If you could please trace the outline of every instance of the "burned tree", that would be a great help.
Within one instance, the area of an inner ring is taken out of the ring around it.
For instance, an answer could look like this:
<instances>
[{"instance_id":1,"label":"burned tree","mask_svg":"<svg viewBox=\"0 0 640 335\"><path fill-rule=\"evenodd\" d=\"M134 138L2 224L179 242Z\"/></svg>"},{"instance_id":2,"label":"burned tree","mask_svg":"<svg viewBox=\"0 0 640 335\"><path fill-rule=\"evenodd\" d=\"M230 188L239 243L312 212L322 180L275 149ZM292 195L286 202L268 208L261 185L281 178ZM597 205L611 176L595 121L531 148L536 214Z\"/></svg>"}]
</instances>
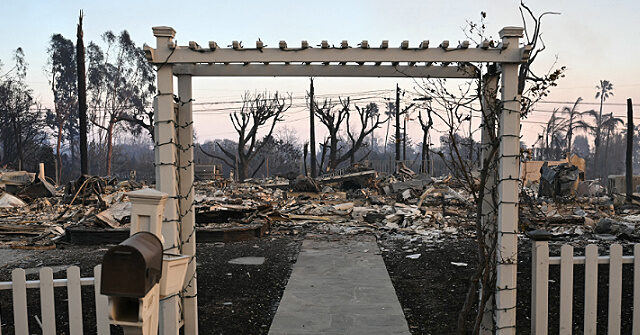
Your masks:
<instances>
[{"instance_id":1,"label":"burned tree","mask_svg":"<svg viewBox=\"0 0 640 335\"><path fill-rule=\"evenodd\" d=\"M0 160L1 165L8 164L19 171L26 168L25 163L29 160L33 161L34 155L47 141L46 135L43 130L44 126L44 110L37 102L33 96L33 92L25 82L28 65L25 60L23 50L19 47L14 54L15 66L0 75L0 141L2 145L2 156Z\"/></svg>"},{"instance_id":2,"label":"burned tree","mask_svg":"<svg viewBox=\"0 0 640 335\"><path fill-rule=\"evenodd\" d=\"M249 167L252 161L270 141L276 123L283 121L283 114L291 105L291 98L282 97L277 91L273 96L267 93L257 93L252 95L247 92L243 99L243 105L240 111L230 114L230 118L234 128L238 134L238 143L235 153L223 147L217 142L216 143L219 149L223 152L225 157L212 154L206 154L212 157L222 160L226 164L235 168L237 172L239 180L243 180L249 177ZM267 132L262 141L258 141L258 131L265 125L269 126Z\"/></svg>"},{"instance_id":3,"label":"burned tree","mask_svg":"<svg viewBox=\"0 0 640 335\"><path fill-rule=\"evenodd\" d=\"M387 120L380 120L380 115L377 111L377 106L369 104L363 108L356 106L355 108L358 114L359 128L352 129L351 122L352 111L350 105L350 97L345 100L339 98L339 104L334 103L329 99L325 99L322 106L314 102L315 114L328 130L328 138L322 146L323 150L323 157L322 161L324 161L324 154L328 148L328 156L327 170L335 170L339 164L348 160L355 164L355 155L362 147L366 145L365 140L375 129L380 127ZM346 122L346 132L350 145L348 149L344 146L339 145L343 141L340 136L341 126Z\"/></svg>"},{"instance_id":4,"label":"burned tree","mask_svg":"<svg viewBox=\"0 0 640 335\"><path fill-rule=\"evenodd\" d=\"M83 27L82 23L83 17L83 12L81 9L77 26L76 59L77 86L79 126L79 130L81 165L81 175L87 175L88 173L87 132L88 132L87 125L86 79L85 56L85 50L83 36Z\"/></svg>"},{"instance_id":5,"label":"burned tree","mask_svg":"<svg viewBox=\"0 0 640 335\"><path fill-rule=\"evenodd\" d=\"M557 85L557 80L564 77L565 65L541 75L536 74L531 67L539 55L546 49L541 32L543 18L548 15L558 15L561 13L548 11L537 15L521 0L519 8L524 29L525 39L524 43L531 47L531 53L526 63L522 64L519 68L518 79L518 92L521 97L521 109L523 116L527 116L536 103L548 95L551 89ZM482 27L485 27L483 22Z\"/></svg>"},{"instance_id":6,"label":"burned tree","mask_svg":"<svg viewBox=\"0 0 640 335\"><path fill-rule=\"evenodd\" d=\"M566 125L566 133L567 141L566 152L571 154L572 150L572 146L573 136L576 130L581 129L586 129L589 127L587 123L582 120L582 117L588 112L578 112L577 110L578 104L583 100L580 96L571 108L569 107L564 107L562 112L568 114Z\"/></svg>"},{"instance_id":7,"label":"burned tree","mask_svg":"<svg viewBox=\"0 0 640 335\"><path fill-rule=\"evenodd\" d=\"M596 86L597 92L595 96L596 99L600 99L600 105L596 120L595 136L594 147L595 145L594 164L594 171L597 177L601 177L601 168L602 164L599 163L600 159L601 150L602 142L602 137L605 119L603 117L603 105L606 100L611 96L613 96L613 85L610 81L606 80L600 80L599 85Z\"/></svg>"},{"instance_id":8,"label":"burned tree","mask_svg":"<svg viewBox=\"0 0 640 335\"><path fill-rule=\"evenodd\" d=\"M554 109L543 130L542 137L542 142L544 158L546 160L556 160L562 158L562 151L565 146L565 135L563 132L565 128L564 123L566 122L565 118L558 116L558 109Z\"/></svg>"},{"instance_id":9,"label":"burned tree","mask_svg":"<svg viewBox=\"0 0 640 335\"><path fill-rule=\"evenodd\" d=\"M351 149L345 154L349 154L351 164L355 164L355 156L357 151L362 147L366 145L365 140L370 134L373 139L373 133L375 129L380 127L387 120L380 121L380 116L377 104L373 103L369 103L363 108L358 107L360 106L354 105L358 113L360 126L358 135L356 137L352 131L350 125L350 115L347 116L347 127L346 131L351 143ZM373 149L374 142L372 138L370 151ZM365 157L369 154L367 153Z\"/></svg>"},{"instance_id":10,"label":"burned tree","mask_svg":"<svg viewBox=\"0 0 640 335\"><path fill-rule=\"evenodd\" d=\"M432 173L431 168L432 164L431 163L430 146L431 142L430 131L433 126L433 122L432 111L430 107L426 107L426 121L422 115L422 111L419 112L418 117L419 122L421 126L423 132L423 136L421 152L421 172L430 174Z\"/></svg>"},{"instance_id":11,"label":"burned tree","mask_svg":"<svg viewBox=\"0 0 640 335\"><path fill-rule=\"evenodd\" d=\"M90 121L97 130L97 138L106 155L105 166L107 175L111 175L111 167L114 137L122 121L128 122L134 133L144 129L153 134L152 112L149 106L156 89L154 85L155 73L151 65L146 61L143 50L135 45L126 29L117 35L109 31L101 36L107 47L105 52L99 45L91 42L88 47L89 68L88 73L88 89L90 96Z\"/></svg>"},{"instance_id":12,"label":"burned tree","mask_svg":"<svg viewBox=\"0 0 640 335\"><path fill-rule=\"evenodd\" d=\"M56 182L60 181L62 177L63 164L62 159L62 147L65 136L69 141L69 145L72 155L72 161L75 161L74 138L77 136L78 132L75 114L77 110L77 93L76 70L75 47L72 41L63 37L61 34L54 34L51 38L48 51L49 55L49 66L48 75L54 99L54 111L47 114L47 124L56 133Z\"/></svg>"},{"instance_id":13,"label":"burned tree","mask_svg":"<svg viewBox=\"0 0 640 335\"><path fill-rule=\"evenodd\" d=\"M325 99L321 107L314 101L315 114L326 127L328 131L328 139L321 146L323 149L323 153L321 162L324 164L324 159L325 153L328 149L329 158L328 159L328 170L334 170L340 162L349 158L350 156L344 156L342 160L339 161L338 153L339 135L340 127L347 118L349 114L350 99L348 98L344 101L340 98L340 107L329 99Z\"/></svg>"}]
</instances>

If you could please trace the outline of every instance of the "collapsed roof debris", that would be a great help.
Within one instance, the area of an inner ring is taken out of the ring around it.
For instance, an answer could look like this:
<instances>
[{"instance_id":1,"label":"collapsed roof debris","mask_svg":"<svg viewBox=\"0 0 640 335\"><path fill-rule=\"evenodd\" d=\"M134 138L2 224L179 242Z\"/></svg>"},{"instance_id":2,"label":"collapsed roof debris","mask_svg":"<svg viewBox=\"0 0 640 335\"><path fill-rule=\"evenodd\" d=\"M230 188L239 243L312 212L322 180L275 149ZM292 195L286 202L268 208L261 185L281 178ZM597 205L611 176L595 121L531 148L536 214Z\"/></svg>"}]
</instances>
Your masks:
<instances>
[{"instance_id":1,"label":"collapsed roof debris","mask_svg":"<svg viewBox=\"0 0 640 335\"><path fill-rule=\"evenodd\" d=\"M476 214L474 200L454 177L435 178L401 167L395 175L379 175L374 171L361 166L354 167L315 179L304 176L282 178L252 179L242 182L216 179L197 181L195 185L194 208L199 242L225 242L262 237L267 234L295 235L313 232L348 234L372 233L393 238L417 238L436 243L444 236L474 235ZM131 208L126 192L144 187L144 183L92 176L83 176L58 189L43 178L24 172L7 172L0 173L0 183L7 191L0 196L0 244L18 248L54 248L57 242L86 243L115 242L128 236ZM553 238L592 241L640 241L640 205L626 203L616 194L608 195L605 188L596 181L580 181L575 166L565 163L552 166L542 165L540 180L521 187L520 223L522 232L545 228Z\"/></svg>"}]
</instances>

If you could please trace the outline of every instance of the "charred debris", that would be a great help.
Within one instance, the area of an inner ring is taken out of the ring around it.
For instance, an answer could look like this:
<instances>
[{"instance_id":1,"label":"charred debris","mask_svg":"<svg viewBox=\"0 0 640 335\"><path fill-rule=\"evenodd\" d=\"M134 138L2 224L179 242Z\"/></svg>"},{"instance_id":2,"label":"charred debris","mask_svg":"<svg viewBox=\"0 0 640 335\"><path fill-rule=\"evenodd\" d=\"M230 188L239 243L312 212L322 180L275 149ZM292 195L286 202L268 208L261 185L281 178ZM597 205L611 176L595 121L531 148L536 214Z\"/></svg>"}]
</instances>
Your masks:
<instances>
[{"instance_id":1,"label":"charred debris","mask_svg":"<svg viewBox=\"0 0 640 335\"><path fill-rule=\"evenodd\" d=\"M227 242L258 238L268 235L297 235L309 233L348 234L368 233L395 238L420 239L438 244L446 237L471 237L475 234L474 225L476 212L473 200L459 181L449 175L438 178L416 173L402 164L395 174L381 174L360 163L349 168L315 178L300 175L262 179L247 179L241 182L225 179L219 175L206 176L195 183L194 209L199 242ZM0 245L29 249L51 249L63 243L92 244L115 243L127 237L131 208L127 192L152 185L136 181L134 173L130 180L120 181L112 177L83 176L64 185L57 186L43 175L24 171L0 171L0 186L4 190L0 197ZM630 202L616 188L616 176L610 176L609 188L596 181L583 180L583 170L570 162L556 164L523 162L523 170L540 165L538 174L526 173L521 184L520 232L543 229L551 233L553 239L576 241L640 241L640 195L634 196Z\"/></svg>"}]
</instances>

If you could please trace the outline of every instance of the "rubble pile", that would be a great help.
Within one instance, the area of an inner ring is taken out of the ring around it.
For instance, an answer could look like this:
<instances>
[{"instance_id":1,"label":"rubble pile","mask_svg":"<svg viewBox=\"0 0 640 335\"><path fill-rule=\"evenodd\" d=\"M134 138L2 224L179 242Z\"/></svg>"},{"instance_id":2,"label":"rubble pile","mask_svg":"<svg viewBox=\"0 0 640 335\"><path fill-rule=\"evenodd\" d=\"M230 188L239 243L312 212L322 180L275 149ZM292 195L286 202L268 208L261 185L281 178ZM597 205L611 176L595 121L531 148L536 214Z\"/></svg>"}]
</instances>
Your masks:
<instances>
[{"instance_id":1,"label":"rubble pile","mask_svg":"<svg viewBox=\"0 0 640 335\"><path fill-rule=\"evenodd\" d=\"M22 171L1 171L0 178L3 192L0 196L0 246L7 245L14 248L43 249L55 248L55 242L60 240L65 234L65 230L71 226L89 226L97 228L116 228L125 227L130 219L131 205L124 193L142 187L139 183L127 181L119 182L115 179L84 176L62 188L57 188L46 178Z\"/></svg>"},{"instance_id":2,"label":"rubble pile","mask_svg":"<svg viewBox=\"0 0 640 335\"><path fill-rule=\"evenodd\" d=\"M381 175L363 166L354 167L316 178L290 174L266 179L250 179L243 182L216 179L197 181L194 186L194 212L199 241L228 241L260 237L266 234L296 235L310 233L358 234L365 233L438 242L445 236L475 236L476 211L474 199L462 182L450 176L439 178L417 173L402 165L394 175ZM72 242L71 232L79 230L95 236L111 232L126 237L132 207L125 193L145 186L135 181L119 181L114 178L83 176L58 188L46 178L25 172L0 171L0 186L5 190L0 195L0 244L21 248L51 248L65 235ZM567 163L549 167L545 163L540 170L540 180L531 180L521 190L519 219L521 232L544 229L557 239L584 241L640 241L640 202L627 202L622 194L608 194L598 181L580 181L577 170Z\"/></svg>"},{"instance_id":3,"label":"rubble pile","mask_svg":"<svg viewBox=\"0 0 640 335\"><path fill-rule=\"evenodd\" d=\"M627 241L634 242L640 242L640 203L635 201L627 202L624 195L617 194L607 195L606 190L598 181L577 181L572 195L568 189L562 186L558 187L558 178L556 178L555 194L542 192L545 181L541 181L540 193L535 192L529 188L523 187L522 192L519 218L522 231L541 229L548 231L555 240L569 241L577 245L592 243L623 242ZM559 165L558 171L568 171ZM566 181L566 174L560 181ZM533 183L532 188L538 186Z\"/></svg>"},{"instance_id":4,"label":"rubble pile","mask_svg":"<svg viewBox=\"0 0 640 335\"><path fill-rule=\"evenodd\" d=\"M242 183L232 183L222 189L216 188L213 184L204 182L196 184L195 209L197 227L215 229L260 224L271 234L298 234L315 231L341 234L376 233L434 236L440 232L457 233L460 227L472 227L474 211L470 210L471 200L461 189L457 191L448 186L453 178L436 179L423 175L418 175L406 168L394 176L372 177L371 171L358 167L331 178L326 177L315 180L304 176L284 179L252 180Z\"/></svg>"}]
</instances>

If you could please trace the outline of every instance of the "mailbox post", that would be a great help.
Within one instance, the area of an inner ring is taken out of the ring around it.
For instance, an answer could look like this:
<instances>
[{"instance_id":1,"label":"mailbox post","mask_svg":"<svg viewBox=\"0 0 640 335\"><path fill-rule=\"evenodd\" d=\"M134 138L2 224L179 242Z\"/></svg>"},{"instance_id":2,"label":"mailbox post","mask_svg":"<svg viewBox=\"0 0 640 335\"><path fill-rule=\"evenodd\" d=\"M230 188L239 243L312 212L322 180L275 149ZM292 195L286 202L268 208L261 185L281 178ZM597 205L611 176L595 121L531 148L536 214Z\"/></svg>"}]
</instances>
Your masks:
<instances>
[{"instance_id":1,"label":"mailbox post","mask_svg":"<svg viewBox=\"0 0 640 335\"><path fill-rule=\"evenodd\" d=\"M160 298L177 296L182 290L190 256L186 255L164 253L165 240L162 233L164 208L168 198L168 194L149 188L145 188L127 193L132 204L131 213L130 238L108 251L103 260L102 284L101 288L102 294L109 296L110 316L111 323L122 326L126 334L158 334L159 327L161 333L168 331L158 325L168 322L176 322L174 329L179 329L179 315L174 316L163 313L160 304Z\"/></svg>"},{"instance_id":2,"label":"mailbox post","mask_svg":"<svg viewBox=\"0 0 640 335\"><path fill-rule=\"evenodd\" d=\"M138 190L126 193L132 204L131 213L130 236L141 231L147 231L155 234L164 244L164 239L162 236L162 220L165 204L167 200L167 194L151 188L143 188Z\"/></svg>"},{"instance_id":3,"label":"mailbox post","mask_svg":"<svg viewBox=\"0 0 640 335\"><path fill-rule=\"evenodd\" d=\"M151 232L138 232L118 245L108 250L103 259L101 281L101 294L108 296L109 300L109 319L112 324L121 325L126 335L140 334L147 335L156 335L158 331L159 297L160 283L163 268L163 249L161 241Z\"/></svg>"}]
</instances>

